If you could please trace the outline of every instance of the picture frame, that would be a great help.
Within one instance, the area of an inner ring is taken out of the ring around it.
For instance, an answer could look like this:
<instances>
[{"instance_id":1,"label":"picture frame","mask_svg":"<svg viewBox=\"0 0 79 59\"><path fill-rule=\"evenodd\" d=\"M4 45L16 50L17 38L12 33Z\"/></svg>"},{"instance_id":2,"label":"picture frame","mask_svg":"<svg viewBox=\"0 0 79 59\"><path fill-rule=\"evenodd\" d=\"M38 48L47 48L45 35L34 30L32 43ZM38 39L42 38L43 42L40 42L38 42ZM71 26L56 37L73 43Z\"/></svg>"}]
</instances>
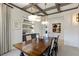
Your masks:
<instances>
[{"instance_id":1,"label":"picture frame","mask_svg":"<svg viewBox=\"0 0 79 59\"><path fill-rule=\"evenodd\" d=\"M57 33L61 33L61 23L56 23L52 24L52 32Z\"/></svg>"}]
</instances>

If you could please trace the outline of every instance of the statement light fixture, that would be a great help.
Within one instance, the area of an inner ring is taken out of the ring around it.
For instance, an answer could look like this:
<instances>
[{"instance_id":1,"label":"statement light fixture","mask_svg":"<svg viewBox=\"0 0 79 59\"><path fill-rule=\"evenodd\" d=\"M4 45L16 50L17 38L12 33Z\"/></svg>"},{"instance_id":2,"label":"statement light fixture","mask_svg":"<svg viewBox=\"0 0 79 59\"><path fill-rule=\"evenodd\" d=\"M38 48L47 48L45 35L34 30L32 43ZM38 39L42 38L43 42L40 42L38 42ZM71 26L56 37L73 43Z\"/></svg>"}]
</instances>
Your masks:
<instances>
[{"instance_id":1,"label":"statement light fixture","mask_svg":"<svg viewBox=\"0 0 79 59\"><path fill-rule=\"evenodd\" d=\"M48 20L47 16L43 16L42 19L43 20L42 23L43 25L47 25L48 23L47 18Z\"/></svg>"},{"instance_id":2,"label":"statement light fixture","mask_svg":"<svg viewBox=\"0 0 79 59\"><path fill-rule=\"evenodd\" d=\"M41 17L36 15L30 15L29 17L28 15L28 20L31 21L37 21L37 22L41 21Z\"/></svg>"},{"instance_id":3,"label":"statement light fixture","mask_svg":"<svg viewBox=\"0 0 79 59\"><path fill-rule=\"evenodd\" d=\"M41 16L34 15L30 15L29 17L28 15L28 20L34 22L35 21L40 22L41 20ZM32 6L31 11L35 12L36 10L35 6Z\"/></svg>"},{"instance_id":4,"label":"statement light fixture","mask_svg":"<svg viewBox=\"0 0 79 59\"><path fill-rule=\"evenodd\" d=\"M49 23L47 21L43 21L42 24L45 25Z\"/></svg>"},{"instance_id":5,"label":"statement light fixture","mask_svg":"<svg viewBox=\"0 0 79 59\"><path fill-rule=\"evenodd\" d=\"M43 19L42 23L43 25L47 25L48 23L47 19L48 21L48 15L46 15L42 17L42 21ZM46 5L47 5L45 2L45 8L46 10Z\"/></svg>"}]
</instances>

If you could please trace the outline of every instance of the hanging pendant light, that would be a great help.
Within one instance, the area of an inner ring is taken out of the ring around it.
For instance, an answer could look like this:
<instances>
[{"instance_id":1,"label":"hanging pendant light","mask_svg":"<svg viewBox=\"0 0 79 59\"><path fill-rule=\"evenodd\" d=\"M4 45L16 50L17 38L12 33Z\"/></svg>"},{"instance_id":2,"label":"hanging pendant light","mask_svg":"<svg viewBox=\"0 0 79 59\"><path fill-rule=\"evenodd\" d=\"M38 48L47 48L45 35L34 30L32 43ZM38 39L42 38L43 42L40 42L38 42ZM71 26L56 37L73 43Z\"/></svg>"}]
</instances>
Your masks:
<instances>
[{"instance_id":1,"label":"hanging pendant light","mask_svg":"<svg viewBox=\"0 0 79 59\"><path fill-rule=\"evenodd\" d=\"M49 23L47 21L43 21L42 23L43 25L47 25Z\"/></svg>"},{"instance_id":2,"label":"hanging pendant light","mask_svg":"<svg viewBox=\"0 0 79 59\"><path fill-rule=\"evenodd\" d=\"M47 25L48 23L47 19L48 21L48 15L46 15L42 17L42 21L43 19L42 23L43 25ZM47 5L45 2L45 8L46 10L46 5Z\"/></svg>"},{"instance_id":3,"label":"hanging pendant light","mask_svg":"<svg viewBox=\"0 0 79 59\"><path fill-rule=\"evenodd\" d=\"M28 20L31 21L35 21L39 22L41 19L41 17L36 15L30 15L29 17L28 15Z\"/></svg>"},{"instance_id":4,"label":"hanging pendant light","mask_svg":"<svg viewBox=\"0 0 79 59\"><path fill-rule=\"evenodd\" d=\"M42 21L43 19L42 23L43 25L47 25L48 23L47 18L48 20L47 16L48 18L47 14L46 16L43 16Z\"/></svg>"},{"instance_id":5,"label":"hanging pendant light","mask_svg":"<svg viewBox=\"0 0 79 59\"><path fill-rule=\"evenodd\" d=\"M28 20L31 21L35 21L40 22L41 21L41 17L36 15L30 15L29 17L28 15ZM37 10L33 10L33 8L31 8L31 11L35 11ZM34 9L35 9L36 8L34 8Z\"/></svg>"}]
</instances>

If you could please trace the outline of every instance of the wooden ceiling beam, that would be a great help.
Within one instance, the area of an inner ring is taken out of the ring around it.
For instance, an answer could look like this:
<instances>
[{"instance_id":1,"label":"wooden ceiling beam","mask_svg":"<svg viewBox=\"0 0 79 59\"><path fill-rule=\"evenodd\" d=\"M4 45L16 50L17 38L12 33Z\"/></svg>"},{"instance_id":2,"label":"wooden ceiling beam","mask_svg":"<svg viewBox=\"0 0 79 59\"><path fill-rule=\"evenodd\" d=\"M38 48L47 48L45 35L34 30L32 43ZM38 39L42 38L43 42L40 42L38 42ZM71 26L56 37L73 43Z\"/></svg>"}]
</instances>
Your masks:
<instances>
[{"instance_id":1,"label":"wooden ceiling beam","mask_svg":"<svg viewBox=\"0 0 79 59\"><path fill-rule=\"evenodd\" d=\"M52 6L50 7L45 9L44 11L47 11L58 8L56 6ZM66 6L72 3L62 3L61 2L60 7Z\"/></svg>"},{"instance_id":2,"label":"wooden ceiling beam","mask_svg":"<svg viewBox=\"0 0 79 59\"><path fill-rule=\"evenodd\" d=\"M47 13L41 8L36 4L32 3L32 5L34 5L38 10L39 8L39 11L43 13L45 15L47 15ZM34 14L35 14L35 13L34 12Z\"/></svg>"},{"instance_id":3,"label":"wooden ceiling beam","mask_svg":"<svg viewBox=\"0 0 79 59\"><path fill-rule=\"evenodd\" d=\"M57 9L59 13L61 9L60 8L60 4L59 3L55 3L56 9L57 7Z\"/></svg>"},{"instance_id":4,"label":"wooden ceiling beam","mask_svg":"<svg viewBox=\"0 0 79 59\"><path fill-rule=\"evenodd\" d=\"M13 6L21 10L30 14L34 14L30 12L29 11L25 10L24 9L17 6L11 3L8 3L8 4Z\"/></svg>"},{"instance_id":5,"label":"wooden ceiling beam","mask_svg":"<svg viewBox=\"0 0 79 59\"><path fill-rule=\"evenodd\" d=\"M78 9L78 7L76 7L74 8L68 9L60 11L61 12L56 12L48 14L49 15L47 16L52 15L64 12L76 9ZM38 16L46 16L44 15L39 15L38 13Z\"/></svg>"},{"instance_id":6,"label":"wooden ceiling beam","mask_svg":"<svg viewBox=\"0 0 79 59\"><path fill-rule=\"evenodd\" d=\"M51 7L44 9L44 11L47 11L58 8L55 6L51 6ZM61 7L71 4L72 3L64 3L60 4L60 8ZM34 14L40 13L42 12L39 12L41 11L37 12Z\"/></svg>"},{"instance_id":7,"label":"wooden ceiling beam","mask_svg":"<svg viewBox=\"0 0 79 59\"><path fill-rule=\"evenodd\" d=\"M13 7L5 3L2 4L4 4L11 8L13 8Z\"/></svg>"},{"instance_id":8,"label":"wooden ceiling beam","mask_svg":"<svg viewBox=\"0 0 79 59\"><path fill-rule=\"evenodd\" d=\"M48 14L49 15L58 14L59 13L68 11L73 10L78 8L78 6L73 8L72 8L60 11L61 12L56 12Z\"/></svg>"}]
</instances>

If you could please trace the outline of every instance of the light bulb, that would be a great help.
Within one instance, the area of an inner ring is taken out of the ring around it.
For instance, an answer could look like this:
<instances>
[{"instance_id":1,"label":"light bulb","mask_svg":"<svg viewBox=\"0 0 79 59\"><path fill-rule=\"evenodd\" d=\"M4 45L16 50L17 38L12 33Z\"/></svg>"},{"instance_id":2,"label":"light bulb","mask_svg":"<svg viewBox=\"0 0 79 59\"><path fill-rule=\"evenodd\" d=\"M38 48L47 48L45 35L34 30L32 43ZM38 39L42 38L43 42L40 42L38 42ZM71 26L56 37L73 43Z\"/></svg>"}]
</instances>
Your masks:
<instances>
[{"instance_id":1,"label":"light bulb","mask_svg":"<svg viewBox=\"0 0 79 59\"><path fill-rule=\"evenodd\" d=\"M42 23L43 25L47 25L48 23L48 21L43 21Z\"/></svg>"},{"instance_id":2,"label":"light bulb","mask_svg":"<svg viewBox=\"0 0 79 59\"><path fill-rule=\"evenodd\" d=\"M41 21L41 17L36 15L30 15L29 17L28 15L28 20L31 21L37 21L37 22Z\"/></svg>"}]
</instances>

